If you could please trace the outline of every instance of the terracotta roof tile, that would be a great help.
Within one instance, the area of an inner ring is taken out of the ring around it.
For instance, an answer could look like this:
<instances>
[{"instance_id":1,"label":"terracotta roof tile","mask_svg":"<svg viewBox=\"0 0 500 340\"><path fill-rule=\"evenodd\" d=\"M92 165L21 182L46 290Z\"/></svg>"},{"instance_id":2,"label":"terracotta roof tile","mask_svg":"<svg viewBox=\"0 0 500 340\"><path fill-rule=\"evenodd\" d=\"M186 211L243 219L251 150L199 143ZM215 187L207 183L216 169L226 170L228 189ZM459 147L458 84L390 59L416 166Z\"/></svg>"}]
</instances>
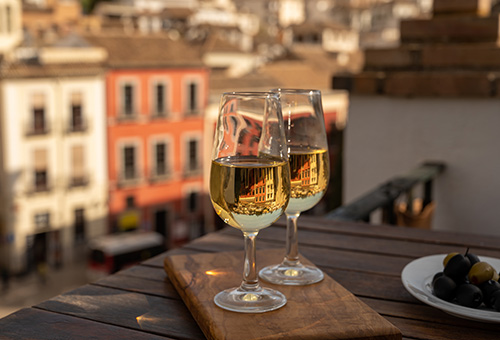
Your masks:
<instances>
[{"instance_id":1,"label":"terracotta roof tile","mask_svg":"<svg viewBox=\"0 0 500 340\"><path fill-rule=\"evenodd\" d=\"M57 77L65 77L69 76L73 77L84 76L91 76L104 73L105 69L101 66L95 63L69 64L57 64L43 65L32 63L14 63L10 64L4 63L0 69L0 78L34 78Z\"/></svg>"},{"instance_id":2,"label":"terracotta roof tile","mask_svg":"<svg viewBox=\"0 0 500 340\"><path fill-rule=\"evenodd\" d=\"M271 88L282 86L284 84L277 78L275 78L268 74L256 71L237 78L233 78L226 76L224 71L219 71L215 70L211 72L210 79L210 91L217 94L228 91L237 91L268 90Z\"/></svg>"},{"instance_id":3,"label":"terracotta roof tile","mask_svg":"<svg viewBox=\"0 0 500 340\"><path fill-rule=\"evenodd\" d=\"M106 49L108 53L108 65L115 68L125 68L136 67L141 68L160 67L183 66L202 66L201 53L200 48L189 44L181 40L173 40L163 35L145 36L136 35L132 36L120 34L121 35L102 35L84 36L84 38L92 44Z\"/></svg>"}]
</instances>

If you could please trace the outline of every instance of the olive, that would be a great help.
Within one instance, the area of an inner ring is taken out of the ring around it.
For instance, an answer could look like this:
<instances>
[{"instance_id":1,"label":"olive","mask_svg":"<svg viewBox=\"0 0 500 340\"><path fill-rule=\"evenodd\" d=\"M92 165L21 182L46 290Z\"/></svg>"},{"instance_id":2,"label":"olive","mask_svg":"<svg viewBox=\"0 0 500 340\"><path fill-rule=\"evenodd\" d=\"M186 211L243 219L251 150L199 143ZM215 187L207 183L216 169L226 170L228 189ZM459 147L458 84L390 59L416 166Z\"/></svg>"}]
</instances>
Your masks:
<instances>
[{"instance_id":1,"label":"olive","mask_svg":"<svg viewBox=\"0 0 500 340\"><path fill-rule=\"evenodd\" d=\"M494 292L490 299L490 302L492 306L495 310L500 312L500 291L495 291L497 292Z\"/></svg>"},{"instance_id":2,"label":"olive","mask_svg":"<svg viewBox=\"0 0 500 340\"><path fill-rule=\"evenodd\" d=\"M433 277L432 282L433 284L435 280L440 277L444 275L444 273L442 272L437 272Z\"/></svg>"},{"instance_id":3,"label":"olive","mask_svg":"<svg viewBox=\"0 0 500 340\"><path fill-rule=\"evenodd\" d=\"M475 264L476 263L480 262L480 258L476 255L472 253L466 253L466 255L465 255L469 260L471 264L471 266Z\"/></svg>"},{"instance_id":4,"label":"olive","mask_svg":"<svg viewBox=\"0 0 500 340\"><path fill-rule=\"evenodd\" d=\"M456 255L460 253L456 252L453 252L451 253L450 253L444 258L443 263L443 267L446 267L447 264L450 259Z\"/></svg>"},{"instance_id":5,"label":"olive","mask_svg":"<svg viewBox=\"0 0 500 340\"><path fill-rule=\"evenodd\" d=\"M471 268L470 261L468 258L461 254L458 254L449 259L443 271L445 275L450 277L454 279L460 279L467 275L467 274Z\"/></svg>"},{"instance_id":6,"label":"olive","mask_svg":"<svg viewBox=\"0 0 500 340\"><path fill-rule=\"evenodd\" d=\"M466 275L463 276L453 277L452 279L454 280L457 285L457 288L459 285L471 283Z\"/></svg>"},{"instance_id":7,"label":"olive","mask_svg":"<svg viewBox=\"0 0 500 340\"><path fill-rule=\"evenodd\" d=\"M492 278L492 280L497 281L499 281L500 277L499 272L498 274L495 270Z\"/></svg>"},{"instance_id":8,"label":"olive","mask_svg":"<svg viewBox=\"0 0 500 340\"><path fill-rule=\"evenodd\" d=\"M454 297L455 295L456 283L449 277L445 275L443 275L439 277L433 282L433 291L434 293L437 297L447 301L451 301Z\"/></svg>"},{"instance_id":9,"label":"olive","mask_svg":"<svg viewBox=\"0 0 500 340\"><path fill-rule=\"evenodd\" d=\"M481 290L483 294L483 300L486 306L491 307L492 307L491 299L493 295L495 292L500 290L500 283L496 281L492 280L489 280L482 283L478 286Z\"/></svg>"},{"instance_id":10,"label":"olive","mask_svg":"<svg viewBox=\"0 0 500 340\"><path fill-rule=\"evenodd\" d=\"M485 262L478 262L472 266L468 274L468 278L471 283L474 284L478 285L493 278L495 271L491 265Z\"/></svg>"},{"instance_id":11,"label":"olive","mask_svg":"<svg viewBox=\"0 0 500 340\"><path fill-rule=\"evenodd\" d=\"M483 301L483 295L481 290L478 286L471 284L463 284L458 287L456 291L456 297L458 304L464 306L473 308L477 308Z\"/></svg>"}]
</instances>

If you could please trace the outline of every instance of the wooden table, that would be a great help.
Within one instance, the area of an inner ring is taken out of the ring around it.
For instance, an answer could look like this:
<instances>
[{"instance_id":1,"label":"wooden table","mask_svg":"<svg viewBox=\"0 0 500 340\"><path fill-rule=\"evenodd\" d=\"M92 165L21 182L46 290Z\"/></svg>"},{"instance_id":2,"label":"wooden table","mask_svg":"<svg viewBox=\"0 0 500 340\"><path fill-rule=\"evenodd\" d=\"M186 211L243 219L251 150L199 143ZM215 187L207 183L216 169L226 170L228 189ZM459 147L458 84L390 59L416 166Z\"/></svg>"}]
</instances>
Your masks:
<instances>
[{"instance_id":1,"label":"wooden table","mask_svg":"<svg viewBox=\"0 0 500 340\"><path fill-rule=\"evenodd\" d=\"M402 285L400 274L405 265L414 259L427 255L463 251L469 246L475 254L500 258L500 237L494 237L430 231L407 228L331 221L325 219L302 216L299 221L300 252L343 286L401 330L404 339L500 339L500 325L471 321L449 315L439 310L421 303L410 295ZM141 264L48 300L30 308L22 309L0 320L0 339L201 339L205 338L167 277L163 268L165 253ZM243 240L241 233L230 227L193 241L183 248L170 252L178 254L242 250ZM260 232L257 242L258 249L284 247L285 225L281 222Z\"/></svg>"}]
</instances>

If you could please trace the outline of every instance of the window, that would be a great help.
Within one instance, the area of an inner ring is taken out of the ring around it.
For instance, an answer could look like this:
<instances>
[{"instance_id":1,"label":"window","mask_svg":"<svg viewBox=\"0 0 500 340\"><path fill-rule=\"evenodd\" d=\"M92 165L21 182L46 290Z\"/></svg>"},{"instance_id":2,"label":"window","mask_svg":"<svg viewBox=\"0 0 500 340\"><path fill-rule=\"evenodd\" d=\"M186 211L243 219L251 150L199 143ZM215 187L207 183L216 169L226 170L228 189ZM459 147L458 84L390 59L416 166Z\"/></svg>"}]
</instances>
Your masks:
<instances>
[{"instance_id":1,"label":"window","mask_svg":"<svg viewBox=\"0 0 500 340\"><path fill-rule=\"evenodd\" d=\"M131 146L128 146L123 148L123 165L124 177L126 180L129 179L133 179L136 177L135 162L135 147Z\"/></svg>"},{"instance_id":2,"label":"window","mask_svg":"<svg viewBox=\"0 0 500 340\"><path fill-rule=\"evenodd\" d=\"M127 196L125 201L126 207L127 209L131 209L135 208L135 197L133 196Z\"/></svg>"},{"instance_id":3,"label":"window","mask_svg":"<svg viewBox=\"0 0 500 340\"><path fill-rule=\"evenodd\" d=\"M76 145L78 146L73 146L71 150L72 168L71 182L70 185L73 186L79 186L84 185L86 181L85 177L84 164L84 147L80 145Z\"/></svg>"},{"instance_id":4,"label":"window","mask_svg":"<svg viewBox=\"0 0 500 340\"><path fill-rule=\"evenodd\" d=\"M36 170L35 173L35 190L38 191L43 191L47 190L47 174L46 170Z\"/></svg>"},{"instance_id":5,"label":"window","mask_svg":"<svg viewBox=\"0 0 500 340\"><path fill-rule=\"evenodd\" d=\"M80 243L84 241L85 237L85 211L83 208L79 208L74 210L74 223L75 241Z\"/></svg>"},{"instance_id":6,"label":"window","mask_svg":"<svg viewBox=\"0 0 500 340\"><path fill-rule=\"evenodd\" d=\"M81 93L73 93L71 97L71 130L74 131L82 131L84 127L83 125L82 104L82 98Z\"/></svg>"},{"instance_id":7,"label":"window","mask_svg":"<svg viewBox=\"0 0 500 340\"><path fill-rule=\"evenodd\" d=\"M47 162L47 154L46 150L42 149L34 150L34 188L36 192L40 191L44 191L48 190Z\"/></svg>"},{"instance_id":8,"label":"window","mask_svg":"<svg viewBox=\"0 0 500 340\"><path fill-rule=\"evenodd\" d=\"M44 133L45 131L45 112L44 108L34 108L33 114L34 116L34 132L37 133Z\"/></svg>"},{"instance_id":9,"label":"window","mask_svg":"<svg viewBox=\"0 0 500 340\"><path fill-rule=\"evenodd\" d=\"M190 171L197 170L198 166L198 161L197 157L198 151L198 141L196 140L190 140L188 143L188 168Z\"/></svg>"},{"instance_id":10,"label":"window","mask_svg":"<svg viewBox=\"0 0 500 340\"><path fill-rule=\"evenodd\" d=\"M161 116L165 115L166 111L166 107L165 94L166 87L165 85L161 83L157 83L154 88L154 96L155 114L159 116Z\"/></svg>"},{"instance_id":11,"label":"window","mask_svg":"<svg viewBox=\"0 0 500 340\"><path fill-rule=\"evenodd\" d=\"M37 94L32 97L32 118L33 122L32 131L35 134L42 134L46 132L45 111L45 96L42 94Z\"/></svg>"},{"instance_id":12,"label":"window","mask_svg":"<svg viewBox=\"0 0 500 340\"><path fill-rule=\"evenodd\" d=\"M197 113L199 109L199 102L198 98L199 94L198 84L196 82L192 81L188 84L188 90L187 88L188 95L187 106L187 110L189 114Z\"/></svg>"},{"instance_id":13,"label":"window","mask_svg":"<svg viewBox=\"0 0 500 340\"><path fill-rule=\"evenodd\" d=\"M12 27L12 11L10 6L8 4L6 7L6 29L7 33L12 33L13 28Z\"/></svg>"},{"instance_id":14,"label":"window","mask_svg":"<svg viewBox=\"0 0 500 340\"><path fill-rule=\"evenodd\" d=\"M198 193L196 192L192 192L188 195L187 200L187 207L189 212L196 212L198 208L197 201L198 203Z\"/></svg>"},{"instance_id":15,"label":"window","mask_svg":"<svg viewBox=\"0 0 500 340\"><path fill-rule=\"evenodd\" d=\"M38 230L43 229L50 228L50 214L46 212L45 213L41 213L35 214L34 219L35 228Z\"/></svg>"},{"instance_id":16,"label":"window","mask_svg":"<svg viewBox=\"0 0 500 340\"><path fill-rule=\"evenodd\" d=\"M134 99L134 88L132 84L125 84L122 89L123 91L122 96L123 94L123 114L126 116L132 116L134 113L134 108L135 104Z\"/></svg>"},{"instance_id":17,"label":"window","mask_svg":"<svg viewBox=\"0 0 500 340\"><path fill-rule=\"evenodd\" d=\"M164 142L160 142L155 145L155 174L158 175L165 175L167 171L167 166L166 149L166 145Z\"/></svg>"}]
</instances>

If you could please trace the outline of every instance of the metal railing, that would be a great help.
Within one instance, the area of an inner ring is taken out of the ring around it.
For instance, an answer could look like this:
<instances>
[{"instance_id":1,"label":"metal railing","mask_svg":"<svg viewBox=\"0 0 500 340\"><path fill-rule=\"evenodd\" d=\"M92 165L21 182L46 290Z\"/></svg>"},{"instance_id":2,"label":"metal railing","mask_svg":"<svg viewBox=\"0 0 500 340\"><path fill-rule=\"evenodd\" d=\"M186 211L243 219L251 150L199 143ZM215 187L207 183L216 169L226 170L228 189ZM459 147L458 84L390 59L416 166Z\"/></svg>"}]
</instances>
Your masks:
<instances>
[{"instance_id":1,"label":"metal railing","mask_svg":"<svg viewBox=\"0 0 500 340\"><path fill-rule=\"evenodd\" d=\"M394 210L394 206L397 198L404 194L410 194L413 188L419 184L423 184L423 190L422 207L427 206L432 200L432 182L445 168L445 164L441 162L425 162L420 166L405 175L397 176L390 180L382 184L358 199L347 205L344 205L326 214L325 218L348 221L362 221L369 222L371 213L378 209L382 209L383 223L392 224L396 224L396 215Z\"/></svg>"}]
</instances>

